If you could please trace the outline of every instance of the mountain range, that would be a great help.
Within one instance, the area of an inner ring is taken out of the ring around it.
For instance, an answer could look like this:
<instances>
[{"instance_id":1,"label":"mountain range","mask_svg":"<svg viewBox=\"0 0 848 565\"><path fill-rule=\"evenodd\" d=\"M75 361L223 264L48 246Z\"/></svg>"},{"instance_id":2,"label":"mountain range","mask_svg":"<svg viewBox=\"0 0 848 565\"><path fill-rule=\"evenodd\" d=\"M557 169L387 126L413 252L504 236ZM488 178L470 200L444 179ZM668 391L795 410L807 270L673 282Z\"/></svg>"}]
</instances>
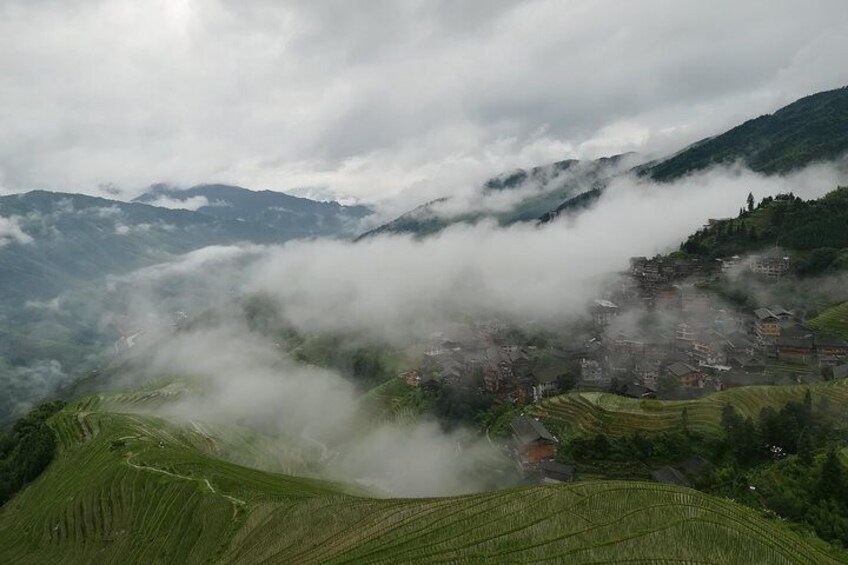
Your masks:
<instances>
[{"instance_id":1,"label":"mountain range","mask_svg":"<svg viewBox=\"0 0 848 565\"><path fill-rule=\"evenodd\" d=\"M549 221L564 213L576 212L592 204L612 179L624 175L631 175L656 182L670 182L717 165L741 164L755 172L770 175L788 173L814 163L840 160L848 151L848 86L802 98L775 112L752 119L719 135L701 140L666 158L639 163L640 156L633 154L622 155L590 162L564 161L527 170L522 169L496 177L484 183L481 191L484 195L493 190L518 192L530 185L538 186L537 191L515 197L516 202L510 209L496 213L446 214L439 210L442 199L425 204L373 230L366 235L385 233L410 233L420 236L434 233L453 223L473 223L487 217L495 217L502 225L525 221Z\"/></svg>"},{"instance_id":2,"label":"mountain range","mask_svg":"<svg viewBox=\"0 0 848 565\"><path fill-rule=\"evenodd\" d=\"M343 206L335 202L319 202L270 191L254 191L227 185L202 185L183 190L158 184L130 203L85 195L37 191L0 197L0 215L6 227L0 233L0 303L9 304L48 299L81 283L108 275L120 274L165 260L169 257L211 245L222 245L240 242L281 243L291 239L307 237L347 237L357 232L359 222L372 212L366 206ZM195 210L179 209L181 203L187 206L200 204ZM169 206L154 206L158 202Z\"/></svg>"}]
</instances>

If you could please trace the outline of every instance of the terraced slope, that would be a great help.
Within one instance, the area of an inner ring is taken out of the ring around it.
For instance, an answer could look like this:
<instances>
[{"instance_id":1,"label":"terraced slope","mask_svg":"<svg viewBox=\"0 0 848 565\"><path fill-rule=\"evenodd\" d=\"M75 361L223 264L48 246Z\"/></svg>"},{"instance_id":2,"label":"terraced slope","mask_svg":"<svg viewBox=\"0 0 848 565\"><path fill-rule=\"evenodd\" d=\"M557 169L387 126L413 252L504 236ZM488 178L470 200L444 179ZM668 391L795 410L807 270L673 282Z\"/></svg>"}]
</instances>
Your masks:
<instances>
[{"instance_id":1,"label":"terraced slope","mask_svg":"<svg viewBox=\"0 0 848 565\"><path fill-rule=\"evenodd\" d=\"M627 435L635 431L656 432L680 428L683 423L683 410L686 409L689 430L708 434L717 434L721 432L721 410L727 404L733 405L744 417L757 418L761 409L767 407L779 408L792 400L801 401L809 389L814 402L826 401L834 408L848 409L848 380L843 379L809 386L756 386L735 388L712 394L696 400L666 401L651 399L634 399L606 393L590 392L576 392L550 398L542 402L535 410L537 416L557 427L573 433L603 433L610 436Z\"/></svg>"},{"instance_id":2,"label":"terraced slope","mask_svg":"<svg viewBox=\"0 0 848 565\"><path fill-rule=\"evenodd\" d=\"M458 497L427 499L377 499L348 494L338 485L257 471L211 457L208 445L216 439L153 417L104 411L99 407L121 403L102 397L62 411L52 423L61 441L61 451L46 473L0 510L0 563L15 565L33 563L341 563L462 562L488 563L557 561L572 563L838 563L842 557L814 538L804 537L737 504L686 489L655 484L606 482L527 488ZM137 402L138 396L120 402Z\"/></svg>"},{"instance_id":3,"label":"terraced slope","mask_svg":"<svg viewBox=\"0 0 848 565\"><path fill-rule=\"evenodd\" d=\"M809 321L809 326L825 335L838 339L848 340L848 302L843 303L828 309L815 318Z\"/></svg>"}]
</instances>

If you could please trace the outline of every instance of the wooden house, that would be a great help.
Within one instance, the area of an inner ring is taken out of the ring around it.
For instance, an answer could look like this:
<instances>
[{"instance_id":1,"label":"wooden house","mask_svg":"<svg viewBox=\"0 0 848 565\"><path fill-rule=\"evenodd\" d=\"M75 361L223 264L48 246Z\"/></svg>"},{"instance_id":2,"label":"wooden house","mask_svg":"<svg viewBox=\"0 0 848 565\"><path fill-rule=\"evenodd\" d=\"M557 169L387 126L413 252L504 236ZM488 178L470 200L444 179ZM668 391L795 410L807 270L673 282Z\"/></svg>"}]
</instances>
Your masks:
<instances>
[{"instance_id":1,"label":"wooden house","mask_svg":"<svg viewBox=\"0 0 848 565\"><path fill-rule=\"evenodd\" d=\"M556 454L558 443L556 439L545 427L541 422L529 416L525 415L514 419L511 425L514 443L520 462L525 465L535 465L544 460L552 459Z\"/></svg>"}]
</instances>

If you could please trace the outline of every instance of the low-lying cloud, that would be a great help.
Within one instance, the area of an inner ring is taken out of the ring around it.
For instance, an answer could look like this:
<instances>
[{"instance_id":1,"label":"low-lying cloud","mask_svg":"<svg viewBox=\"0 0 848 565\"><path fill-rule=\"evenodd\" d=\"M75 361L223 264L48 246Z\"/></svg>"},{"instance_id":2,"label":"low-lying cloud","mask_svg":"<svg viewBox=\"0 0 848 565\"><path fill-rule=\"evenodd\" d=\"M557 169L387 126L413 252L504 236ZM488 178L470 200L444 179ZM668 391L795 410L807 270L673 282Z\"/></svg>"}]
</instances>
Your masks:
<instances>
[{"instance_id":1,"label":"low-lying cloud","mask_svg":"<svg viewBox=\"0 0 848 565\"><path fill-rule=\"evenodd\" d=\"M194 196L183 199L179 199L166 196L162 196L147 203L151 205L171 209L183 209L191 211L195 211L203 207L209 206L210 204L209 200L204 196Z\"/></svg>"},{"instance_id":2,"label":"low-lying cloud","mask_svg":"<svg viewBox=\"0 0 848 565\"><path fill-rule=\"evenodd\" d=\"M33 241L32 237L23 231L21 227L21 218L16 216L4 217L0 216L0 248L13 242L26 244Z\"/></svg>"},{"instance_id":3,"label":"low-lying cloud","mask_svg":"<svg viewBox=\"0 0 848 565\"><path fill-rule=\"evenodd\" d=\"M608 274L625 269L628 257L670 251L708 219L736 215L750 190L757 198L790 190L808 199L834 189L841 177L840 171L820 165L787 177L763 177L738 168L721 168L662 186L625 177L614 181L591 210L542 225L523 224L501 229L492 221L453 226L423 240L405 235L383 235L355 242L326 240L292 241L280 246L211 247L113 281L114 286L128 289L136 321L151 328L158 314L160 335L167 335L146 358L150 374L184 373L205 379L209 390L199 399L189 399L173 408L178 416L224 422L247 421L317 453L322 476L362 483L396 495L426 495L456 493L481 488L475 470L498 459L497 451L461 431L446 435L437 425L424 422L410 426L370 422L364 417L358 390L334 371L299 364L266 337L252 333L230 307L244 294L262 295L281 318L302 335L332 334L360 342L398 346L419 342L452 322L494 318L510 323L558 323L584 313L588 301L597 296ZM169 316L183 307L204 321L194 329L173 333Z\"/></svg>"}]
</instances>

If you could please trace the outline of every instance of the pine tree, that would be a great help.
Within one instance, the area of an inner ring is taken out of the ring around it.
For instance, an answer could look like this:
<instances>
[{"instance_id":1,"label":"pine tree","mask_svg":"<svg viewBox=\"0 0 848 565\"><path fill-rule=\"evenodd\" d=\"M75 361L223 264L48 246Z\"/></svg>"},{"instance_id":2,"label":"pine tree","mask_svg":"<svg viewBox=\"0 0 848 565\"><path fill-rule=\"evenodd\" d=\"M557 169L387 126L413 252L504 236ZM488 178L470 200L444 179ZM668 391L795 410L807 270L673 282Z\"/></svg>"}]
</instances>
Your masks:
<instances>
[{"instance_id":1,"label":"pine tree","mask_svg":"<svg viewBox=\"0 0 848 565\"><path fill-rule=\"evenodd\" d=\"M753 194L749 192L749 194L747 198L747 208L749 212L753 212L754 208L755 201L754 200Z\"/></svg>"},{"instance_id":2,"label":"pine tree","mask_svg":"<svg viewBox=\"0 0 848 565\"><path fill-rule=\"evenodd\" d=\"M813 461L814 445L812 440L812 436L806 428L801 433L798 440L798 450L797 450L799 458L802 464L809 466Z\"/></svg>"}]
</instances>

